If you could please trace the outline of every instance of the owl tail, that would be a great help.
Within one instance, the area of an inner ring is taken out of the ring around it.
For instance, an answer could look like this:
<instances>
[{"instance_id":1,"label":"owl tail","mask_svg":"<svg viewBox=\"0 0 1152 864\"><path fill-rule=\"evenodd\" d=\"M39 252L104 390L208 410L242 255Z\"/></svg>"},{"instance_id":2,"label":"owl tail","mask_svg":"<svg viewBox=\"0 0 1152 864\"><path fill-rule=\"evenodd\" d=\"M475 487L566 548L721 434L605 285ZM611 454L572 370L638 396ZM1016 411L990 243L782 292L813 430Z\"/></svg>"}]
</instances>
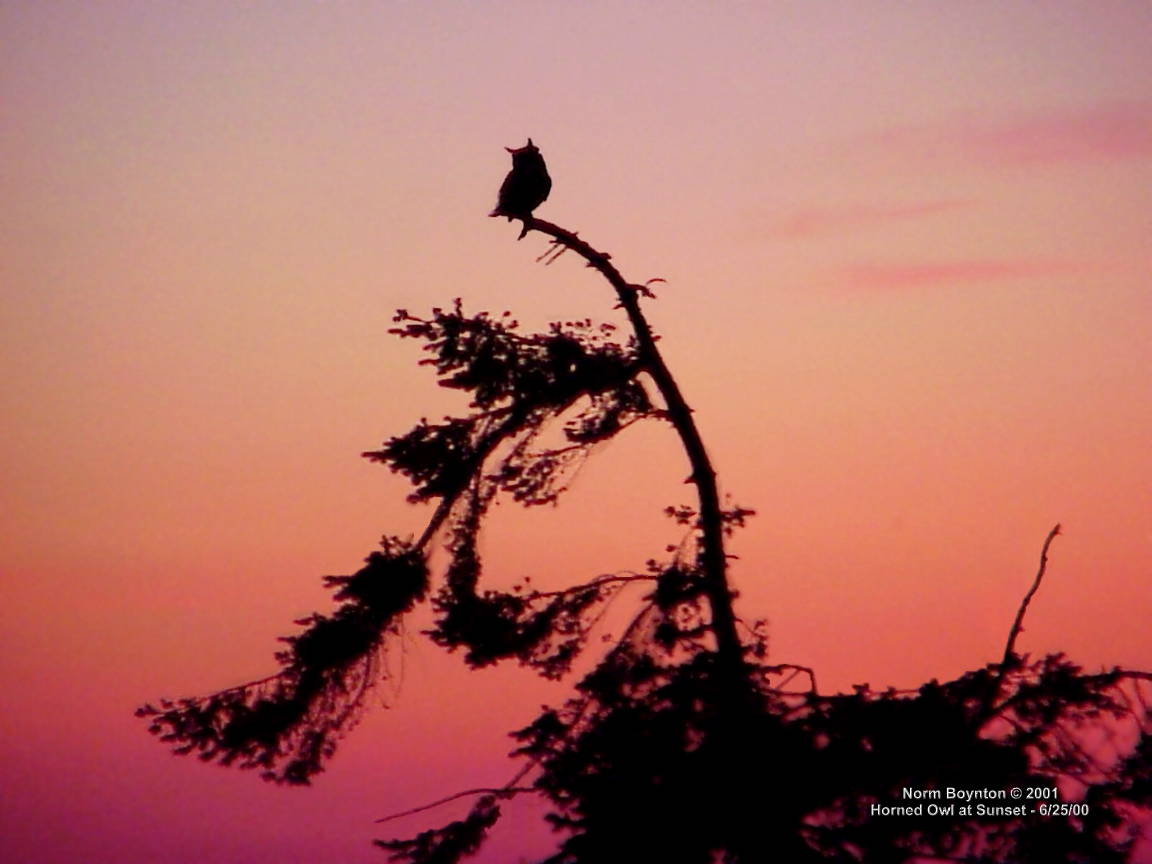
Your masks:
<instances>
[{"instance_id":1,"label":"owl tail","mask_svg":"<svg viewBox=\"0 0 1152 864\"><path fill-rule=\"evenodd\" d=\"M512 221L514 217L509 215L498 207L488 214L489 217L493 217L506 216L508 221Z\"/></svg>"}]
</instances>

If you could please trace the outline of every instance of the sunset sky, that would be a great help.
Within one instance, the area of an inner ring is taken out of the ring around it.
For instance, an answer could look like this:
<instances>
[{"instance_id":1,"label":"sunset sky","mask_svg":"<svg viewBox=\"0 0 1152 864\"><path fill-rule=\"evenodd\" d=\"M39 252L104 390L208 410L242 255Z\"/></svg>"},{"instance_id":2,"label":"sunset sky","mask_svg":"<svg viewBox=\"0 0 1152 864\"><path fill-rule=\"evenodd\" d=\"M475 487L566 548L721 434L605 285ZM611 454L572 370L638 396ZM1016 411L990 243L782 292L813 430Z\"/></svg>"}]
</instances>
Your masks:
<instances>
[{"instance_id":1,"label":"sunset sky","mask_svg":"<svg viewBox=\"0 0 1152 864\"><path fill-rule=\"evenodd\" d=\"M474 674L421 638L422 616L391 654L396 677L312 789L271 788L253 776L170 756L131 713L144 700L205 693L267 674L293 620L331 607L319 577L355 571L383 533L419 533L430 511L405 503L405 482L358 456L415 422L464 408L460 396L437 388L415 345L386 335L396 307L422 312L462 296L467 310L512 310L527 328L576 317L620 321L608 288L569 254L543 268L544 240L487 215L510 161L503 147L539 144L555 183L539 214L608 251L629 280L666 279L647 308L713 455L725 494L758 514L733 542L740 615L767 619L773 659L814 666L826 692L857 684L912 686L997 661L1049 528L1065 526L1017 647L1035 653L1063 650L1087 667L1152 665L1152 7L1142 0L638 2L401 2L397 0L0 0L0 581L0 859L21 864L386 862L369 841L459 817L466 803L378 827L372 820L466 788L503 784L515 771L506 734L568 691L513 668ZM642 566L680 536L661 509L691 500L685 461L665 426L631 429L596 455L557 510L497 512L484 546L494 586L529 575L544 586ZM481 862L528 861L549 849L548 834L516 817Z\"/></svg>"}]
</instances>

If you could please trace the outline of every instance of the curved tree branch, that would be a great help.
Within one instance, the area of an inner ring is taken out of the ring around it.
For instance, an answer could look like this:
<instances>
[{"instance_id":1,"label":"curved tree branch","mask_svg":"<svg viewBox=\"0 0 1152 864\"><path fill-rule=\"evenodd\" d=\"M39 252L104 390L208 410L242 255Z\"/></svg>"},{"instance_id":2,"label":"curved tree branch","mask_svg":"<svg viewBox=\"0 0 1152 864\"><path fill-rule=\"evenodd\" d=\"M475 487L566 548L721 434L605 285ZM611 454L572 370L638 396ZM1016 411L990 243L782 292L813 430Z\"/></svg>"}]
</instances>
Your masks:
<instances>
[{"instance_id":1,"label":"curved tree branch","mask_svg":"<svg viewBox=\"0 0 1152 864\"><path fill-rule=\"evenodd\" d=\"M701 559L705 580L705 592L711 608L712 626L718 657L725 668L736 669L742 664L742 646L737 632L732 593L727 580L727 558L724 545L724 524L715 471L694 420L692 411L658 349L655 337L640 307L639 296L647 292L644 286L629 283L611 262L611 256L594 248L574 233L542 219L527 217L521 236L533 229L549 236L558 249L568 249L579 255L611 284L632 326L639 349L641 361L664 399L668 417L681 440L691 467L690 481L696 485L700 507Z\"/></svg>"}]
</instances>

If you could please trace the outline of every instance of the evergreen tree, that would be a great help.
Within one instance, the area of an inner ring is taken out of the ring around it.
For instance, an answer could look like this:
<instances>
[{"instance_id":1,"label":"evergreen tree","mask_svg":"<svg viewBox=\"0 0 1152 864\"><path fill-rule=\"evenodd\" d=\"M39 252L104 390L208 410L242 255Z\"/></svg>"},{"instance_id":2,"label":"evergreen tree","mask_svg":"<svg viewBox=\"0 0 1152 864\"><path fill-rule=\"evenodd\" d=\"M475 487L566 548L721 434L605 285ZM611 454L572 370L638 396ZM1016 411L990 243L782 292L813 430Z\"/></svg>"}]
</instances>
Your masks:
<instances>
[{"instance_id":1,"label":"evergreen tree","mask_svg":"<svg viewBox=\"0 0 1152 864\"><path fill-rule=\"evenodd\" d=\"M516 734L521 769L505 787L479 791L466 818L404 840L376 841L395 861L428 864L459 862L481 847L505 800L521 794L546 797L560 842L547 864L762 862L1118 862L1127 860L1152 805L1152 718L1144 701L1150 673L1122 669L1090 674L1059 654L1034 659L1015 651L1027 603L1040 585L1056 527L1045 541L1035 581L1011 627L1003 658L956 678L907 691L858 687L849 693L822 693L807 667L770 661L760 627L739 628L728 578L725 540L752 512L722 506L716 476L693 418L641 309L651 286L627 282L606 255L565 229L525 214L523 228L552 238L547 263L570 250L605 278L629 321L629 334L590 320L554 324L544 333L523 333L511 315L467 314L460 299L425 316L398 311L393 334L421 342L442 386L465 391L472 397L467 415L418 424L364 456L405 476L412 484L411 502L435 502L430 522L415 540L388 535L355 574L325 577L339 606L297 622L304 629L283 639L279 674L202 697L162 701L137 711L175 752L259 771L270 782L307 785L323 768L383 674L383 655L404 618L420 603L430 603L437 617L428 636L475 668L511 660L553 680L568 673L608 601L633 582L647 586L629 623L563 704L547 710ZM572 471L600 444L642 421L669 423L681 441L697 497L693 506L668 508L688 536L676 553L639 574L607 575L557 591L487 588L476 541L489 509L500 495L529 507L557 502ZM1060 799L908 800L903 790L1060 790ZM885 807L969 803L968 813L887 815ZM437 544L449 553L442 573L430 573L429 555ZM544 444L547 428L560 429L562 444Z\"/></svg>"}]
</instances>

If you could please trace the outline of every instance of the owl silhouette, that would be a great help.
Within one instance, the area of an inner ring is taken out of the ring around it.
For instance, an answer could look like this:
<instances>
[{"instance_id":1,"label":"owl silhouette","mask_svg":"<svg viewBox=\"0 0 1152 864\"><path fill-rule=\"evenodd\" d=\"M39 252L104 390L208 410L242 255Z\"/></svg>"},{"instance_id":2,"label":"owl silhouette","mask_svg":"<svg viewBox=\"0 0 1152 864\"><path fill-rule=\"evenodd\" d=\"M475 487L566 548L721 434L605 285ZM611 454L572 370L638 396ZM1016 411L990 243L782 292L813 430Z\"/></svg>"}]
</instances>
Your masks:
<instances>
[{"instance_id":1,"label":"owl silhouette","mask_svg":"<svg viewBox=\"0 0 1152 864\"><path fill-rule=\"evenodd\" d=\"M512 156L512 168L501 185L498 196L498 203L489 216L506 216L510 222L513 218L528 219L534 209L547 199L551 188L551 181L543 158L539 150L529 137L527 144L520 148L505 148Z\"/></svg>"}]
</instances>

